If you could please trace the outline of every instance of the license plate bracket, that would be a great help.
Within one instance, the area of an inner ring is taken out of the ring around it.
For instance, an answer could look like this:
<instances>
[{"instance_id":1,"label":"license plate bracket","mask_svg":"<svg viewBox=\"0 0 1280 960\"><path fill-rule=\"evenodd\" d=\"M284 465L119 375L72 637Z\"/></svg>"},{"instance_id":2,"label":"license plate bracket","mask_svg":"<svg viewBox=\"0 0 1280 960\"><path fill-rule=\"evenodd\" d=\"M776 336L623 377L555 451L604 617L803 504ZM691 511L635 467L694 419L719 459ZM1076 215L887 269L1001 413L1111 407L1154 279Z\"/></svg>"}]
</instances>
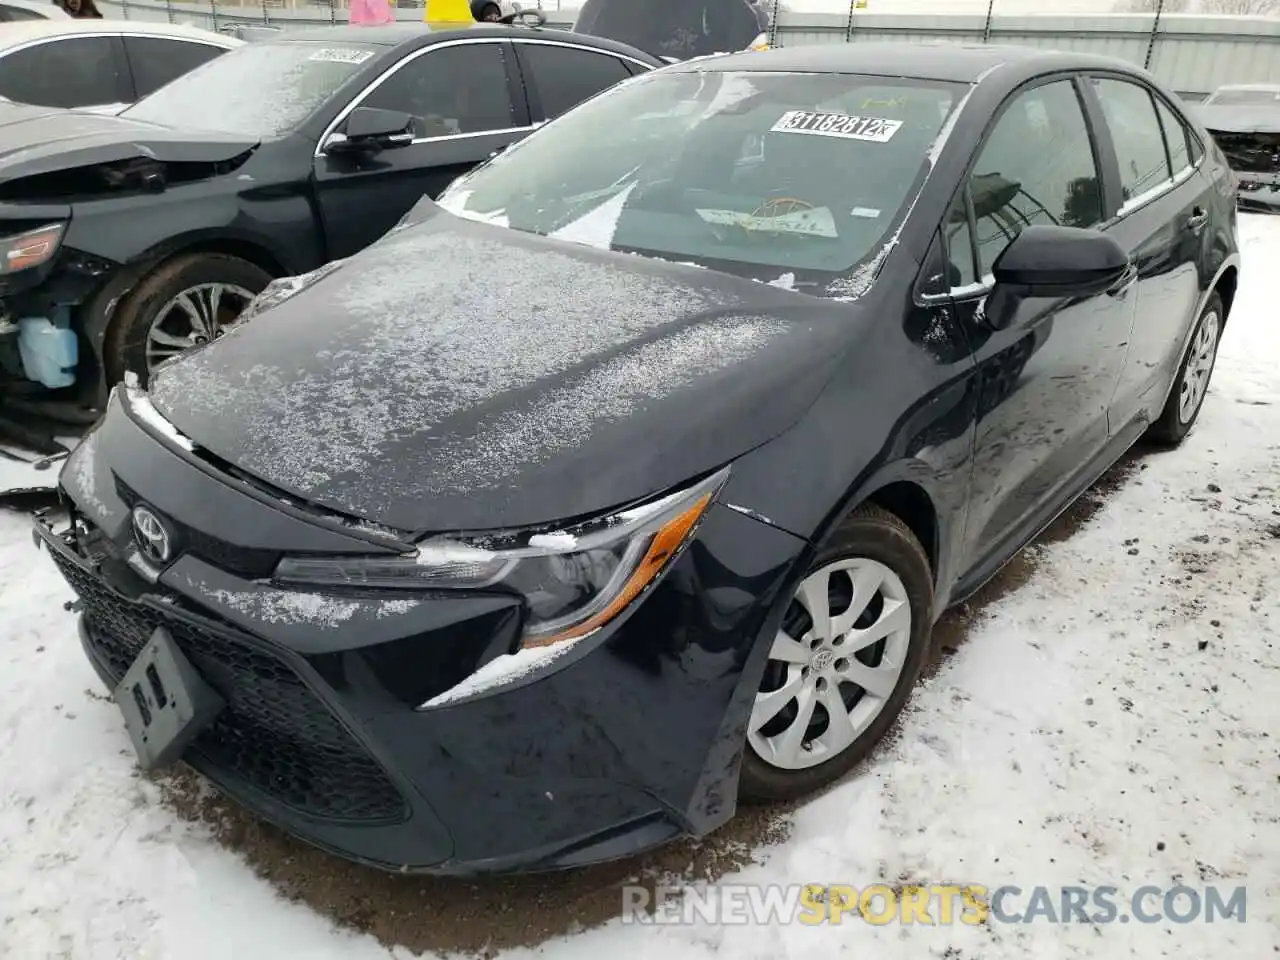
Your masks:
<instances>
[{"instance_id":1,"label":"license plate bracket","mask_svg":"<svg viewBox=\"0 0 1280 960\"><path fill-rule=\"evenodd\" d=\"M203 678L182 652L166 628L156 629L113 693L113 699L122 714L141 767L145 770L158 769L175 763L195 738L211 724L225 705L223 699Z\"/></svg>"}]
</instances>

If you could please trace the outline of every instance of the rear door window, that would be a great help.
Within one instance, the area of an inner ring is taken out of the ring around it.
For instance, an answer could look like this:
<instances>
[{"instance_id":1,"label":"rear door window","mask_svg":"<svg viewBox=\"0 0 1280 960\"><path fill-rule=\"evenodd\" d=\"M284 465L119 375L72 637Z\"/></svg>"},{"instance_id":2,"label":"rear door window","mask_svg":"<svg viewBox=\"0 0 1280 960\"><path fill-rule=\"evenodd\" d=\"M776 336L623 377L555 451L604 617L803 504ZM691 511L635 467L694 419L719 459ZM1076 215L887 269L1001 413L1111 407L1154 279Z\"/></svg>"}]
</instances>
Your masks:
<instances>
[{"instance_id":1,"label":"rear door window","mask_svg":"<svg viewBox=\"0 0 1280 960\"><path fill-rule=\"evenodd\" d=\"M510 92L503 43L468 43L431 50L407 63L374 89L361 106L407 113L414 118L416 137L425 138L505 130L517 126L517 109Z\"/></svg>"},{"instance_id":2,"label":"rear door window","mask_svg":"<svg viewBox=\"0 0 1280 960\"><path fill-rule=\"evenodd\" d=\"M145 96L225 51L219 47L208 44L158 37L124 37L124 44L132 72L138 99Z\"/></svg>"},{"instance_id":3,"label":"rear door window","mask_svg":"<svg viewBox=\"0 0 1280 960\"><path fill-rule=\"evenodd\" d=\"M604 53L554 44L516 43L526 81L541 103L542 115L535 119L552 119L576 105L628 77L630 73L619 58Z\"/></svg>"},{"instance_id":4,"label":"rear door window","mask_svg":"<svg viewBox=\"0 0 1280 960\"><path fill-rule=\"evenodd\" d=\"M1115 149L1120 169L1123 200L1129 203L1167 182L1171 175L1164 137L1151 94L1147 88L1131 82L1108 78L1094 78L1093 81Z\"/></svg>"},{"instance_id":5,"label":"rear door window","mask_svg":"<svg viewBox=\"0 0 1280 960\"><path fill-rule=\"evenodd\" d=\"M1185 125L1163 101L1157 97L1155 103L1165 138L1172 176L1177 176L1193 165L1195 161L1191 151L1192 135Z\"/></svg>"},{"instance_id":6,"label":"rear door window","mask_svg":"<svg viewBox=\"0 0 1280 960\"><path fill-rule=\"evenodd\" d=\"M66 37L16 51L0 59L0 94L17 102L49 107L68 108L126 102L133 100L132 85L128 79L120 37Z\"/></svg>"}]
</instances>

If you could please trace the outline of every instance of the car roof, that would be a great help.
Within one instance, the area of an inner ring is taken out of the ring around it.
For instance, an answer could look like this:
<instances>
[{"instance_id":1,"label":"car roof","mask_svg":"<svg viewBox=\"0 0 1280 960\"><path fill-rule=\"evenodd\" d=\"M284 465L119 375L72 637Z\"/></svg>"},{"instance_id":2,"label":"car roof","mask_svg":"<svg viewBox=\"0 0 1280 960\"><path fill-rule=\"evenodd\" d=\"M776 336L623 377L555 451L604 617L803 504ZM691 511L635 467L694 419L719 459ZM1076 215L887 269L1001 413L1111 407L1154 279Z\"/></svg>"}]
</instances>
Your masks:
<instances>
[{"instance_id":1,"label":"car roof","mask_svg":"<svg viewBox=\"0 0 1280 960\"><path fill-rule=\"evenodd\" d=\"M973 83L993 69L1010 65L1035 66L1043 65L1046 71L1057 69L1135 69L1129 64L1106 57L1049 51L1032 47L948 43L937 41L925 43L870 42L847 44L815 44L705 58L672 65L666 72L703 71L854 73L876 76L893 76L927 80Z\"/></svg>"},{"instance_id":2,"label":"car roof","mask_svg":"<svg viewBox=\"0 0 1280 960\"><path fill-rule=\"evenodd\" d=\"M577 32L514 25L481 23L444 28L436 27L424 22L398 22L374 27L344 24L284 30L266 42L315 41L345 42L380 45L389 47L403 44L424 45L449 39L468 38L483 38L560 40L639 58L660 67L664 62L650 54L623 43Z\"/></svg>"},{"instance_id":3,"label":"car roof","mask_svg":"<svg viewBox=\"0 0 1280 960\"><path fill-rule=\"evenodd\" d=\"M213 43L229 48L241 45L243 41L207 30L184 25L153 22L98 19L53 19L21 21L5 23L0 33L0 52L37 40L81 34L102 34L125 33L137 35L181 38Z\"/></svg>"}]
</instances>

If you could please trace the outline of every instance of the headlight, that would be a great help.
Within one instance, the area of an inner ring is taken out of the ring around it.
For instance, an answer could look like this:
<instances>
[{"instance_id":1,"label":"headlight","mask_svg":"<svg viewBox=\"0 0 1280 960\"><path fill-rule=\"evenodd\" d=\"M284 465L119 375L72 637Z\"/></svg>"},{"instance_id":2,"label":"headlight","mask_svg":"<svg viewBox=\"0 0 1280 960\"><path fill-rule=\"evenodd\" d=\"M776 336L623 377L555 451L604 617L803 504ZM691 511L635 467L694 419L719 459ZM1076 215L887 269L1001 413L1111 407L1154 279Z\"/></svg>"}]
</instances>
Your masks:
<instances>
[{"instance_id":1,"label":"headlight","mask_svg":"<svg viewBox=\"0 0 1280 960\"><path fill-rule=\"evenodd\" d=\"M0 248L3 252L3 257L0 261L0 274L7 274L38 266L50 260L57 251L65 229L65 223L53 223L16 235L0 238Z\"/></svg>"},{"instance_id":2,"label":"headlight","mask_svg":"<svg viewBox=\"0 0 1280 960\"><path fill-rule=\"evenodd\" d=\"M523 533L427 540L413 554L391 558L287 557L279 562L274 578L279 583L374 588L505 591L521 596L527 609L523 646L541 646L581 639L610 622L646 591L684 548L730 473L727 467L695 485L626 511L552 533Z\"/></svg>"},{"instance_id":3,"label":"headlight","mask_svg":"<svg viewBox=\"0 0 1280 960\"><path fill-rule=\"evenodd\" d=\"M748 48L749 51L759 52L768 51L770 46L767 34L762 32L752 41Z\"/></svg>"}]
</instances>

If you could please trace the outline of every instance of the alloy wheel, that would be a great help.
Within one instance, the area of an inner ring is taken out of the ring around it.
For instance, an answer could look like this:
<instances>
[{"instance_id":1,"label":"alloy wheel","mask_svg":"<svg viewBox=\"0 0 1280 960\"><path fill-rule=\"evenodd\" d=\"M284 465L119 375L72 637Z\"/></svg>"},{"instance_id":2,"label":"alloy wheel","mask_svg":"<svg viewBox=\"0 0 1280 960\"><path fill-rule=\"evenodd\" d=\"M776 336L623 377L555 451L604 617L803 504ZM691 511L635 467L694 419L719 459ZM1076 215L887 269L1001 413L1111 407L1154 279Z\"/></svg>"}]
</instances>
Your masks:
<instances>
[{"instance_id":1,"label":"alloy wheel","mask_svg":"<svg viewBox=\"0 0 1280 960\"><path fill-rule=\"evenodd\" d=\"M194 347L222 337L255 295L240 285L223 283L202 283L184 290L163 306L154 319L147 334L146 359L148 372L164 361Z\"/></svg>"},{"instance_id":2,"label":"alloy wheel","mask_svg":"<svg viewBox=\"0 0 1280 960\"><path fill-rule=\"evenodd\" d=\"M912 616L907 591L900 577L886 565L868 558L847 558L830 563L808 576L800 585L769 651L769 663L749 721L748 740L755 753L770 766L786 770L802 770L826 761L844 752L870 727L898 686L910 647Z\"/></svg>"},{"instance_id":3,"label":"alloy wheel","mask_svg":"<svg viewBox=\"0 0 1280 960\"><path fill-rule=\"evenodd\" d=\"M1203 401L1214 365L1219 341L1220 321L1217 312L1209 312L1204 315L1193 342L1179 387L1180 394L1178 412L1181 423L1186 424L1193 420Z\"/></svg>"}]
</instances>

